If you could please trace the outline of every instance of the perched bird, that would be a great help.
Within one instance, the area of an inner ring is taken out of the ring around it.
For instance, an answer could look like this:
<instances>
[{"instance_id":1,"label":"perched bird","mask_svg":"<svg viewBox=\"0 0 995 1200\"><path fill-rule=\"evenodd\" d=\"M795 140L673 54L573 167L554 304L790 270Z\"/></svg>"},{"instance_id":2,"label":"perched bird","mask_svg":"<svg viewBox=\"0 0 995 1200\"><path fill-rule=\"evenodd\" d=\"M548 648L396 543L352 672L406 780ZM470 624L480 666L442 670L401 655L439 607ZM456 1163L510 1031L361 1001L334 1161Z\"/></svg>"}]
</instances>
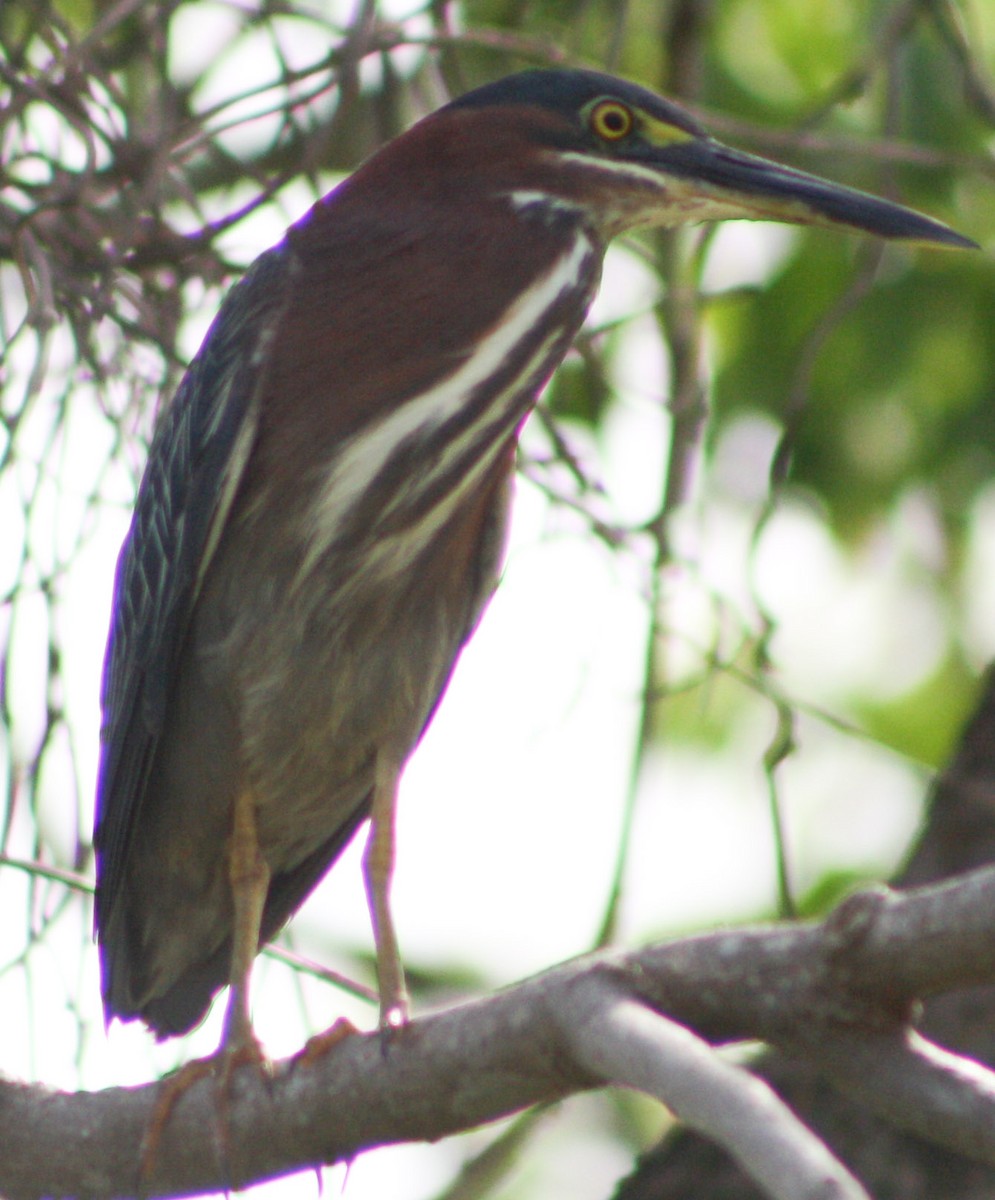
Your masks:
<instances>
[{"instance_id":1,"label":"perched bird","mask_svg":"<svg viewBox=\"0 0 995 1200\"><path fill-rule=\"evenodd\" d=\"M511 76L450 103L380 150L307 213L231 290L156 432L118 568L102 692L103 726L96 823L96 921L106 1018L141 1019L161 1038L186 1032L201 1020L218 990L232 983L223 1046L228 1053L252 1043L247 984L255 952L286 923L366 819L373 816L365 864L385 1020L403 1019L407 1003L388 903L397 780L495 586L502 554L516 441L522 424L585 319L609 239L633 229L740 217L847 227L890 238L952 246L974 245L944 225L907 209L716 143L683 109L633 84L588 71L540 70Z\"/></svg>"}]
</instances>

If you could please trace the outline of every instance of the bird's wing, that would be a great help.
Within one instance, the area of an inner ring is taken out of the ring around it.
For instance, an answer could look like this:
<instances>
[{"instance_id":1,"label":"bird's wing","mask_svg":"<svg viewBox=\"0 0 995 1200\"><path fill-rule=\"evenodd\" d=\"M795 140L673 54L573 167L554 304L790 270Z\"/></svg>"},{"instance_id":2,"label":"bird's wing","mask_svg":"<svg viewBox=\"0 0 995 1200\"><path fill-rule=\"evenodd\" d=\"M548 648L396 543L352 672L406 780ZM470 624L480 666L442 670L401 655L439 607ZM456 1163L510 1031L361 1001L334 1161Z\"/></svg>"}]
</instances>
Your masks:
<instances>
[{"instance_id":1,"label":"bird's wing","mask_svg":"<svg viewBox=\"0 0 995 1200\"><path fill-rule=\"evenodd\" d=\"M204 574L215 551L253 445L258 421L258 401L270 342L286 301L291 267L288 250L283 245L262 255L228 295L154 436L129 531L117 562L113 610L101 691L103 717L96 814L97 884L96 929L105 929L122 880L128 844L140 810L174 678L176 666Z\"/></svg>"}]
</instances>

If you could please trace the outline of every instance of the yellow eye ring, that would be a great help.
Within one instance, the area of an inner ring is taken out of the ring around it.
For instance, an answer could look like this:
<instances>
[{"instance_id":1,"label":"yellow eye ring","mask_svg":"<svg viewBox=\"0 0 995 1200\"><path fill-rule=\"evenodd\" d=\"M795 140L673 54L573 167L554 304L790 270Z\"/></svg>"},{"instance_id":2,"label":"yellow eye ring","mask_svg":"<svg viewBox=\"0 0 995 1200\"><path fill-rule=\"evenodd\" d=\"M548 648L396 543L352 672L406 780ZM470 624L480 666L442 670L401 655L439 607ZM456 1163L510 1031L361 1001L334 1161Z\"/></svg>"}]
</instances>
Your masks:
<instances>
[{"instance_id":1,"label":"yellow eye ring","mask_svg":"<svg viewBox=\"0 0 995 1200\"><path fill-rule=\"evenodd\" d=\"M632 132L635 122L634 114L627 106L617 100L601 100L593 106L589 115L589 125L593 133L604 141L617 142L625 138Z\"/></svg>"}]
</instances>

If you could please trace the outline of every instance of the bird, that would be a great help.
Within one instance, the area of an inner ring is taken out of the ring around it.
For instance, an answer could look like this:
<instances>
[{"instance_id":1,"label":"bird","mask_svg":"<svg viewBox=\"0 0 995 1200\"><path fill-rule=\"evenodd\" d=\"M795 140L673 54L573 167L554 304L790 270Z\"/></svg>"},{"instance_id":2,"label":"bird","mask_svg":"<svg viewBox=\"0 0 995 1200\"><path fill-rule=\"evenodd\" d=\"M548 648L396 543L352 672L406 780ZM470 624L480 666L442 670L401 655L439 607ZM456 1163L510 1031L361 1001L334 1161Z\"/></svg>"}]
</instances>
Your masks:
<instances>
[{"instance_id":1,"label":"bird","mask_svg":"<svg viewBox=\"0 0 995 1200\"><path fill-rule=\"evenodd\" d=\"M741 218L835 227L913 243L970 248L971 240L908 208L723 145L681 107L638 85L586 69L534 69L496 80L449 102L382 147L311 208L231 289L155 430L117 569L101 692L102 715L95 826L95 918L105 1019L142 1020L159 1040L186 1033L203 1019L215 996L230 984L220 1052L237 1053L254 1044L248 986L255 954L285 925L364 823L370 821L364 864L385 1026L406 1021L408 1001L389 901L398 783L499 580L520 428L579 331L597 289L608 242L636 229Z\"/></svg>"}]
</instances>

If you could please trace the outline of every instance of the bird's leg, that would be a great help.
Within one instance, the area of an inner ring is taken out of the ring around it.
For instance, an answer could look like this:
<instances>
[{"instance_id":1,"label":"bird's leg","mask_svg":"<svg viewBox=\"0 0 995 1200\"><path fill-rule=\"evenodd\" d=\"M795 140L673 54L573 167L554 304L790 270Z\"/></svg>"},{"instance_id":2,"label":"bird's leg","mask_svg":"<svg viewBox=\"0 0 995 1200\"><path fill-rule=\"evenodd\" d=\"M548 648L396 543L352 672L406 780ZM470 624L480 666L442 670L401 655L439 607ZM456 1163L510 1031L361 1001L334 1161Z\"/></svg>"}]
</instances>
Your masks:
<instances>
[{"instance_id":1,"label":"bird's leg","mask_svg":"<svg viewBox=\"0 0 995 1200\"><path fill-rule=\"evenodd\" d=\"M249 989L253 962L258 951L261 923L270 881L270 871L259 849L254 805L251 793L245 790L237 796L234 807L229 862L229 877L234 907L233 940L229 979L230 991L220 1050L229 1057L262 1057L251 1023L249 1000Z\"/></svg>"},{"instance_id":2,"label":"bird's leg","mask_svg":"<svg viewBox=\"0 0 995 1200\"><path fill-rule=\"evenodd\" d=\"M395 858L395 813L400 766L394 759L381 753L377 755L371 813L371 822L364 859L364 876L375 941L380 998L380 1024L384 1029L406 1024L408 1020L409 1000L393 922L390 910L390 890Z\"/></svg>"},{"instance_id":3,"label":"bird's leg","mask_svg":"<svg viewBox=\"0 0 995 1200\"><path fill-rule=\"evenodd\" d=\"M229 882L234 903L233 943L229 977L230 991L221 1041L217 1052L209 1058L191 1061L163 1082L152 1118L144 1136L140 1153L142 1180L147 1183L151 1178L160 1140L176 1102L196 1082L208 1075L215 1075L218 1100L218 1136L226 1177L230 1174L228 1103L231 1074L235 1067L246 1061L264 1063L264 1056L252 1028L249 1006L249 984L253 962L258 948L262 916L270 880L270 871L259 850L254 807L251 792L239 793L234 806L229 856Z\"/></svg>"}]
</instances>

